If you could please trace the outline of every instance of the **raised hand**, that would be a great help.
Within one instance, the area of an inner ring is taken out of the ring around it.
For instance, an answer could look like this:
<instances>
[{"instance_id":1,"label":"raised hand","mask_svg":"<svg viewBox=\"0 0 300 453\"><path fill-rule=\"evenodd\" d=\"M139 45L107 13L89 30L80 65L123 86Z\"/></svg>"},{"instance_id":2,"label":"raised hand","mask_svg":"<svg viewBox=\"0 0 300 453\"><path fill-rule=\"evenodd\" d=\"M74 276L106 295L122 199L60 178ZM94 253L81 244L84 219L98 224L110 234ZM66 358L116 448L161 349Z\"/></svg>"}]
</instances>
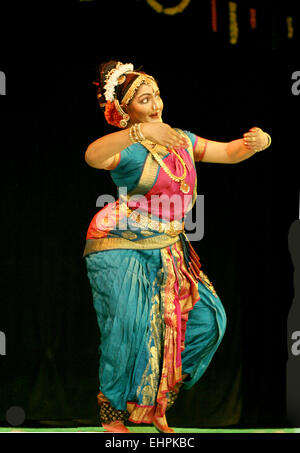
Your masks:
<instances>
[{"instance_id":1,"label":"raised hand","mask_svg":"<svg viewBox=\"0 0 300 453\"><path fill-rule=\"evenodd\" d=\"M269 142L267 134L257 127L252 127L247 133L243 134L244 139L244 145L251 151L257 152L265 148Z\"/></svg>"},{"instance_id":2,"label":"raised hand","mask_svg":"<svg viewBox=\"0 0 300 453\"><path fill-rule=\"evenodd\" d=\"M166 123L159 122L146 122L141 124L141 127L143 134L147 140L149 140L154 143L159 144L168 148L175 148L186 147L188 144L186 139L174 129Z\"/></svg>"}]
</instances>

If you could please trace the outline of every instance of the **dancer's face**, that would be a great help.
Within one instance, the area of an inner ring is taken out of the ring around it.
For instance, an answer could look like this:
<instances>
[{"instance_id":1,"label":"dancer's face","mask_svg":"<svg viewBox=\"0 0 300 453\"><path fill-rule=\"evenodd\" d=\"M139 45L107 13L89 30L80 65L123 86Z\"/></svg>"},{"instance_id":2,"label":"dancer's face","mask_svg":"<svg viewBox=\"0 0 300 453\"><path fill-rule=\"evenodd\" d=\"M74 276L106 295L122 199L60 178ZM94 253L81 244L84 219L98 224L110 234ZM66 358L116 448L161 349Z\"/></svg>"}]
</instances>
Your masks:
<instances>
[{"instance_id":1,"label":"dancer's face","mask_svg":"<svg viewBox=\"0 0 300 453\"><path fill-rule=\"evenodd\" d=\"M127 112L130 117L130 124L148 122L162 122L162 117L163 103L160 97L160 92L156 82L152 82L148 84L143 83L138 89L135 95L130 103L127 108Z\"/></svg>"}]
</instances>

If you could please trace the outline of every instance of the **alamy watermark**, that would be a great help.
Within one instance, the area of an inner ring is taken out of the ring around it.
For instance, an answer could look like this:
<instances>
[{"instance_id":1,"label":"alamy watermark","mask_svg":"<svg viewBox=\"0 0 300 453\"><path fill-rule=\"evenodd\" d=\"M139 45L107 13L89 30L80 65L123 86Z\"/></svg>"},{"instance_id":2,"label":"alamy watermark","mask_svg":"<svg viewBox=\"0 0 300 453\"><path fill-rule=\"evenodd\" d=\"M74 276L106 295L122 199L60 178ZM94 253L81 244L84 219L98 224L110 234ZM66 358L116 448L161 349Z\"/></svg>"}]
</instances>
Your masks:
<instances>
[{"instance_id":1,"label":"alamy watermark","mask_svg":"<svg viewBox=\"0 0 300 453\"><path fill-rule=\"evenodd\" d=\"M0 331L0 355L6 355L6 338L4 332Z\"/></svg>"},{"instance_id":2,"label":"alamy watermark","mask_svg":"<svg viewBox=\"0 0 300 453\"><path fill-rule=\"evenodd\" d=\"M0 95L6 95L6 77L4 72L2 71L0 71Z\"/></svg>"},{"instance_id":3,"label":"alamy watermark","mask_svg":"<svg viewBox=\"0 0 300 453\"><path fill-rule=\"evenodd\" d=\"M300 354L300 331L294 331L291 336L291 340L293 340L293 342L291 346L291 352L293 356L299 356Z\"/></svg>"},{"instance_id":4,"label":"alamy watermark","mask_svg":"<svg viewBox=\"0 0 300 453\"><path fill-rule=\"evenodd\" d=\"M117 229L134 231L147 230L155 232L176 233L184 228L185 233L190 241L198 241L202 239L204 235L204 195L198 195L193 208L195 211L195 221L193 221L192 202L192 194L183 194L182 196L178 194L173 194L169 196L165 194L157 195L153 195L149 198L143 195L135 194L129 197L127 191L127 187L119 187L119 200L117 202L112 195L104 194L98 197L95 205L102 208L97 215L96 220L97 229L107 231ZM183 216L182 213L188 213ZM151 213L150 217L147 213Z\"/></svg>"},{"instance_id":5,"label":"alamy watermark","mask_svg":"<svg viewBox=\"0 0 300 453\"><path fill-rule=\"evenodd\" d=\"M292 94L296 96L300 94L300 71L294 71L291 78L293 79L291 80L295 80L291 87Z\"/></svg>"}]
</instances>

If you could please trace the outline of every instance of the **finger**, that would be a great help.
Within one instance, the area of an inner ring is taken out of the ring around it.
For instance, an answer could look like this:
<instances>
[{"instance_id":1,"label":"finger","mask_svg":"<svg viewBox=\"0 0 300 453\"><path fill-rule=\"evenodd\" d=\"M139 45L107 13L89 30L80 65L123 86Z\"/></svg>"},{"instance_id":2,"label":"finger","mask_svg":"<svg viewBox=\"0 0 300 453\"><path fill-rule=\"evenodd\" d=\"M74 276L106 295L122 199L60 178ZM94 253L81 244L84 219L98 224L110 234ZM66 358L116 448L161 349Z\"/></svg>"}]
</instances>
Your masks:
<instances>
[{"instance_id":1,"label":"finger","mask_svg":"<svg viewBox=\"0 0 300 453\"><path fill-rule=\"evenodd\" d=\"M251 137L249 138L247 138L243 140L244 144L249 145L251 145L255 143L256 142L255 138Z\"/></svg>"},{"instance_id":2,"label":"finger","mask_svg":"<svg viewBox=\"0 0 300 453\"><path fill-rule=\"evenodd\" d=\"M171 133L171 137L174 139L176 139L180 141L183 139L182 135L181 135L174 130L172 130Z\"/></svg>"},{"instance_id":3,"label":"finger","mask_svg":"<svg viewBox=\"0 0 300 453\"><path fill-rule=\"evenodd\" d=\"M254 144L254 141L250 138L244 138L243 141L244 145L248 148L246 149L251 149Z\"/></svg>"},{"instance_id":4,"label":"finger","mask_svg":"<svg viewBox=\"0 0 300 453\"><path fill-rule=\"evenodd\" d=\"M180 147L185 145L185 140L183 140L181 136L179 137L175 135L174 135L168 139L168 140L172 146L176 147Z\"/></svg>"},{"instance_id":5,"label":"finger","mask_svg":"<svg viewBox=\"0 0 300 453\"><path fill-rule=\"evenodd\" d=\"M186 141L186 138L181 135L181 134L176 131L177 130L172 129L172 133L173 133L175 137L181 141Z\"/></svg>"}]
</instances>

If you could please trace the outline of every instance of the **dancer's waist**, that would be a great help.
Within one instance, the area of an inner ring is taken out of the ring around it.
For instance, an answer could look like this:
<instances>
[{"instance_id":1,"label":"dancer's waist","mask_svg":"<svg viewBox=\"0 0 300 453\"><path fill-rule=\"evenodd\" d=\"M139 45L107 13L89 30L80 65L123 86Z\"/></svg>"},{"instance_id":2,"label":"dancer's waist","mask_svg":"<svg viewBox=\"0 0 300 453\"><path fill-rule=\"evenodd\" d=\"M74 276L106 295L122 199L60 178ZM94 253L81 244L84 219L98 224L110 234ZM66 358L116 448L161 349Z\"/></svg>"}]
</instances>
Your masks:
<instances>
[{"instance_id":1,"label":"dancer's waist","mask_svg":"<svg viewBox=\"0 0 300 453\"><path fill-rule=\"evenodd\" d=\"M131 231L138 230L143 230L154 231L158 233L164 233L168 235L173 237L179 234L184 231L184 219L168 221L163 219L159 219L151 214L139 210L135 210L131 212L128 218L128 224Z\"/></svg>"}]
</instances>

